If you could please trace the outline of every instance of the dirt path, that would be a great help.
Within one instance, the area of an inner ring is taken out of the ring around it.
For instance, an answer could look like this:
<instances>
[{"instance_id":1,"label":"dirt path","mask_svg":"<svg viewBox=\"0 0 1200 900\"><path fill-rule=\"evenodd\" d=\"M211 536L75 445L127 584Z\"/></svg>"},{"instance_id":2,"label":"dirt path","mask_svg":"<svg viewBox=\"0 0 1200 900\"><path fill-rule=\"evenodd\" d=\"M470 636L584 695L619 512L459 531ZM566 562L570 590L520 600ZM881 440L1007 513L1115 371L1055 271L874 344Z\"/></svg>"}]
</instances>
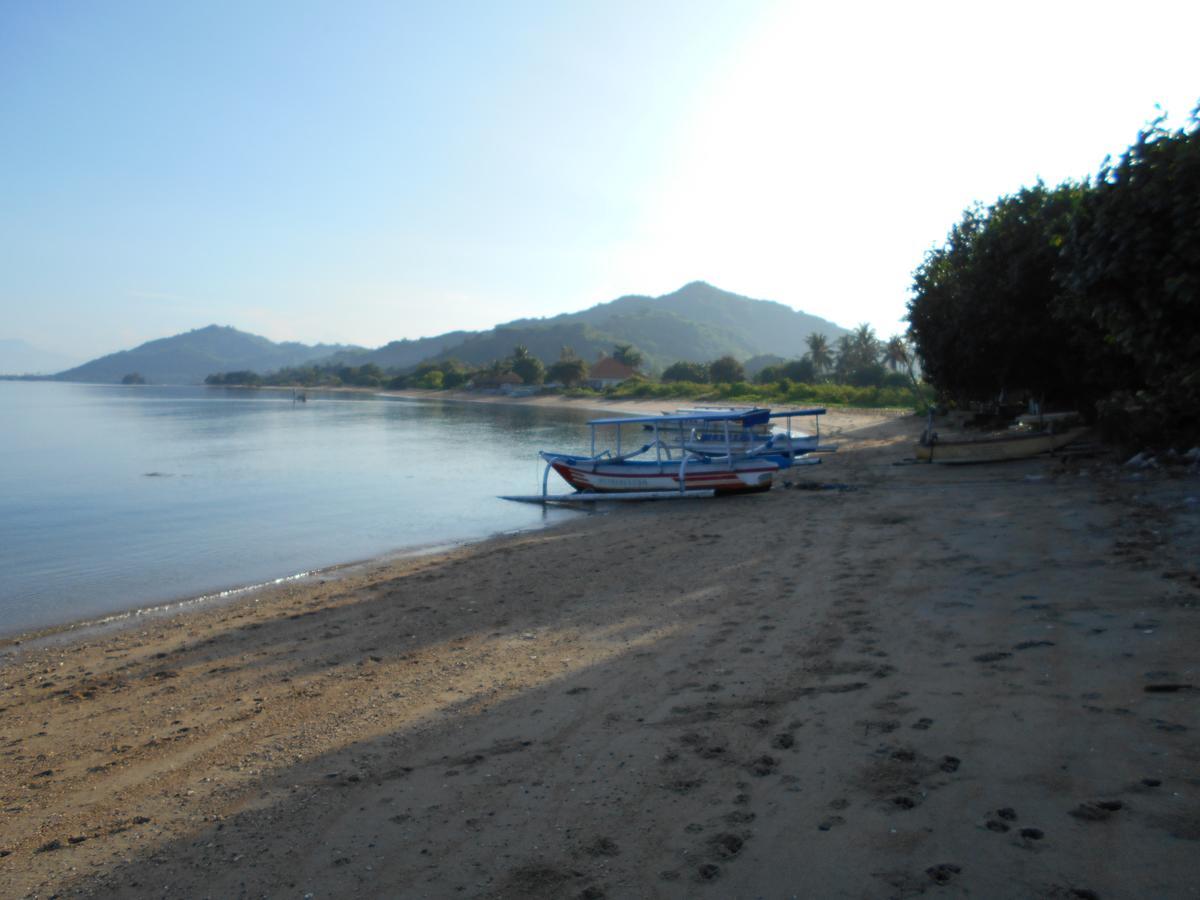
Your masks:
<instances>
[{"instance_id":1,"label":"dirt path","mask_svg":"<svg viewBox=\"0 0 1200 900\"><path fill-rule=\"evenodd\" d=\"M821 467L797 472L792 489L716 502L631 508L437 557L374 567L322 585L282 588L256 603L191 615L136 631L19 657L0 668L1 895L417 897L901 897L941 891L979 896L1196 897L1194 858L1200 843L1200 747L1197 743L1200 482L1161 476L1136 481L1108 466L1038 462L968 468L893 466L919 426L911 420L875 420Z\"/></svg>"}]
</instances>

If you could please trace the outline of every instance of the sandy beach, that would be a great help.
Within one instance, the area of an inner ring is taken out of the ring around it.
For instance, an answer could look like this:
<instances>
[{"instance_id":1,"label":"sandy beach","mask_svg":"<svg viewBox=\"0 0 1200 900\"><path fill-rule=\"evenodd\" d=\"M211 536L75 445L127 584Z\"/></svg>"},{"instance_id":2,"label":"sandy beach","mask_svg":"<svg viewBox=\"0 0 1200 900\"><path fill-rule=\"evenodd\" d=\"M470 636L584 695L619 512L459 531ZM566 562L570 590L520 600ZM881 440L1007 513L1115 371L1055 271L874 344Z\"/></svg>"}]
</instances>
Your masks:
<instances>
[{"instance_id":1,"label":"sandy beach","mask_svg":"<svg viewBox=\"0 0 1200 900\"><path fill-rule=\"evenodd\" d=\"M842 448L821 466L793 471L771 493L709 501L624 506L541 531L502 537L431 556L368 564L313 583L282 585L237 602L42 647L4 647L0 668L0 896L209 897L753 898L938 896L1112 898L1200 896L1195 858L1200 849L1200 479L1180 472L1127 470L1102 457L955 468L901 464L921 426L913 416L832 413L822 427Z\"/></svg>"}]
</instances>

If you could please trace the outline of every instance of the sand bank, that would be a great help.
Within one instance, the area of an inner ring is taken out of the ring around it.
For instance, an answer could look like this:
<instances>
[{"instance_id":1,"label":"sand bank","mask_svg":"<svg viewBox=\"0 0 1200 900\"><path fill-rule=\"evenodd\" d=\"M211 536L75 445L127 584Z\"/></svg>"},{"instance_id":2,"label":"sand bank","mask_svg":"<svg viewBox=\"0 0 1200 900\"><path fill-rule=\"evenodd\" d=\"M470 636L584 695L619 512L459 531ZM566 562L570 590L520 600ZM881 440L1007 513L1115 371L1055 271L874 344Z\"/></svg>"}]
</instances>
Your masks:
<instances>
[{"instance_id":1,"label":"sand bank","mask_svg":"<svg viewBox=\"0 0 1200 900\"><path fill-rule=\"evenodd\" d=\"M1197 666L1200 538L1200 482L1157 474L1137 480L1107 464L1038 462L958 469L895 465L920 426L914 419L877 419L840 427L843 451L820 467L795 473L792 489L713 502L628 508L429 557L373 564L320 584L281 586L247 602L21 655L0 667L0 894L131 896L884 897L947 891L952 895L1098 897L1193 896L1200 823Z\"/></svg>"}]
</instances>

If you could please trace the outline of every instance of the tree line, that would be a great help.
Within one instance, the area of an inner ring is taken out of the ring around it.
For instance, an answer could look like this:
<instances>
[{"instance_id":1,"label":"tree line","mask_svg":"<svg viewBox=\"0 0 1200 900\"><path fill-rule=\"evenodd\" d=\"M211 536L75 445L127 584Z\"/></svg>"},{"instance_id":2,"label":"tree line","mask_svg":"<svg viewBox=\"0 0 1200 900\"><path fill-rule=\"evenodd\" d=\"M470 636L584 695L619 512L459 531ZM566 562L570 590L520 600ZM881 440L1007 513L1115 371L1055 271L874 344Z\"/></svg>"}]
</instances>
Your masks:
<instances>
[{"instance_id":1,"label":"tree line","mask_svg":"<svg viewBox=\"0 0 1200 900\"><path fill-rule=\"evenodd\" d=\"M1037 399L1045 407L1072 408L1101 423L1111 436L1134 443L1195 443L1200 434L1200 113L1198 106L1183 127L1170 131L1159 117L1117 160L1107 159L1095 177L1050 187L1039 181L989 205L968 208L942 245L930 251L915 272L908 312L909 333L925 375L944 402L963 406L975 401Z\"/></svg>"},{"instance_id":2,"label":"tree line","mask_svg":"<svg viewBox=\"0 0 1200 900\"><path fill-rule=\"evenodd\" d=\"M395 389L452 389L491 381L512 372L526 385L555 384L572 390L588 382L590 366L568 345L561 348L559 359L547 366L523 345L516 345L510 355L483 366L471 366L454 359L425 362L406 372L389 372L372 363L356 366L338 363L291 366L265 375L243 370L209 375L204 383L212 385L335 387L346 386ZM911 379L912 358L909 346L898 335L882 343L870 326L864 324L831 344L825 335L814 333L807 338L807 351L800 357L765 366L754 375L753 382L762 386L780 382L848 385L858 387L904 387ZM699 386L739 384L748 380L744 363L728 354L709 362L680 361L671 365L659 376L662 383L687 383ZM616 343L611 357L634 371L634 379L655 380L641 371L645 357L633 344Z\"/></svg>"}]
</instances>

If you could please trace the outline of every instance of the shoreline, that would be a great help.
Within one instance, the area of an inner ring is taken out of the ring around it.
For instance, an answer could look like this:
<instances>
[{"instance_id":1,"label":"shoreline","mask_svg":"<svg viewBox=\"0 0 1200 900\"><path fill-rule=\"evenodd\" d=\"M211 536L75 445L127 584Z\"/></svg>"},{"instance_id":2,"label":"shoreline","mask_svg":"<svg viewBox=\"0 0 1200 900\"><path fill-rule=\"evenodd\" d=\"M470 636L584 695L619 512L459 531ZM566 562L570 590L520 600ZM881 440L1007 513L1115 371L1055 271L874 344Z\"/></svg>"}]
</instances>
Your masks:
<instances>
[{"instance_id":1,"label":"shoreline","mask_svg":"<svg viewBox=\"0 0 1200 900\"><path fill-rule=\"evenodd\" d=\"M178 616L0 661L0 799L7 817L0 843L0 895L276 895L518 898L659 896L914 896L943 887L978 896L1189 896L1200 826L1195 647L1200 637L1200 515L1196 477L1129 472L1104 461L1036 460L981 467L896 466L921 423L896 417L841 434L843 447L810 482L711 504L646 506L483 541L429 557L369 564L337 578L277 586L267 600Z\"/></svg>"},{"instance_id":2,"label":"shoreline","mask_svg":"<svg viewBox=\"0 0 1200 900\"><path fill-rule=\"evenodd\" d=\"M19 651L72 639L77 635L79 639L134 627L146 619L188 615L214 607L242 603L257 603L259 596L278 586L294 582L302 584L314 578L335 577L344 569L386 563L402 557L437 554L444 549L471 546L509 534L516 534L556 527L570 520L559 523L539 525L528 529L502 530L458 541L428 545L402 545L370 557L341 561L322 567L281 575L266 581L220 587L197 594L169 597L94 617L77 618L8 634L0 633L0 662ZM531 405L551 409L574 410L585 409L634 415L660 413L662 405L659 401L601 400L585 398L578 401L558 396L512 398L501 395L478 395L471 392L437 392L446 396L428 397L426 391L380 391L368 388L346 387L315 389L417 400L509 405ZM833 418L833 435L847 428L857 428L874 419L896 418L895 411L839 408L825 415ZM291 391L283 387L222 386L212 387L245 390Z\"/></svg>"},{"instance_id":3,"label":"shoreline","mask_svg":"<svg viewBox=\"0 0 1200 900\"><path fill-rule=\"evenodd\" d=\"M218 589L199 594L178 597L114 612L95 618L81 618L0 636L0 664L17 656L19 652L43 649L77 640L82 641L102 637L135 627L140 623L181 617L240 604L256 604L276 589L295 585L303 586L317 580L344 577L363 567L386 564L404 559L432 556L505 535L523 532L499 532L476 539L397 548L375 556L342 562L278 577L266 581Z\"/></svg>"}]
</instances>

